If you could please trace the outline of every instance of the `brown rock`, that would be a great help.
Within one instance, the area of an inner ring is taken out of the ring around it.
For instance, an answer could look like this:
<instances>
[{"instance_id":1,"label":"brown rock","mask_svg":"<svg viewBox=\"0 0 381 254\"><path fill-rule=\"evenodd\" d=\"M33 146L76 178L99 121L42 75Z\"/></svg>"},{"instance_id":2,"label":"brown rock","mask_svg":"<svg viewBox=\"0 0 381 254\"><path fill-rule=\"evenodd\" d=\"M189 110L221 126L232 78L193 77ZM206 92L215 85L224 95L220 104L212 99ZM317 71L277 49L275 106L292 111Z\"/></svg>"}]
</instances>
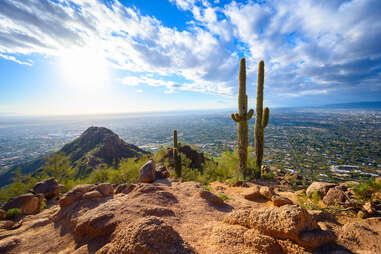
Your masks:
<instances>
[{"instance_id":1,"label":"brown rock","mask_svg":"<svg viewBox=\"0 0 381 254\"><path fill-rule=\"evenodd\" d=\"M315 249L325 244L335 242L336 238L334 234L332 233L333 232L321 230L321 228L310 231L302 232L299 237L299 238L297 242L304 247L311 249Z\"/></svg>"},{"instance_id":2,"label":"brown rock","mask_svg":"<svg viewBox=\"0 0 381 254\"><path fill-rule=\"evenodd\" d=\"M336 185L336 184L324 182L314 182L307 188L306 193L308 196L312 196L315 191L317 191L322 199L327 193L329 189L335 187Z\"/></svg>"},{"instance_id":3,"label":"brown rock","mask_svg":"<svg viewBox=\"0 0 381 254\"><path fill-rule=\"evenodd\" d=\"M108 235L114 231L116 224L116 222L112 220L115 215L111 212L102 212L95 214L86 214L80 217L77 224L75 228L75 233L80 237L94 238L96 237Z\"/></svg>"},{"instance_id":4,"label":"brown rock","mask_svg":"<svg viewBox=\"0 0 381 254\"><path fill-rule=\"evenodd\" d=\"M199 192L199 196L204 199L210 204L220 206L218 205L223 205L224 203L223 199L212 193L208 191L204 190L203 190Z\"/></svg>"},{"instance_id":5,"label":"brown rock","mask_svg":"<svg viewBox=\"0 0 381 254\"><path fill-rule=\"evenodd\" d=\"M27 193L10 199L8 201L3 207L4 210L8 210L13 208L17 208L20 209L22 214L27 214L25 215L33 214L39 212L40 208L40 204L43 200L43 195L35 195L31 193Z\"/></svg>"},{"instance_id":6,"label":"brown rock","mask_svg":"<svg viewBox=\"0 0 381 254\"><path fill-rule=\"evenodd\" d=\"M256 199L262 197L261 193L260 192L260 186L256 185L253 186L243 191L241 194L244 198L249 200L254 199Z\"/></svg>"},{"instance_id":7,"label":"brown rock","mask_svg":"<svg viewBox=\"0 0 381 254\"><path fill-rule=\"evenodd\" d=\"M275 206L279 207L285 205L291 205L294 203L291 200L285 197L284 197L277 195L273 195L271 199L274 205Z\"/></svg>"},{"instance_id":8,"label":"brown rock","mask_svg":"<svg viewBox=\"0 0 381 254\"><path fill-rule=\"evenodd\" d=\"M343 190L338 187L333 187L335 188L330 188L327 193L324 197L323 199L323 203L328 206L342 204L346 201L346 197L343 191Z\"/></svg>"},{"instance_id":9,"label":"brown rock","mask_svg":"<svg viewBox=\"0 0 381 254\"><path fill-rule=\"evenodd\" d=\"M363 210L368 214L366 215L370 215L370 216L374 214L376 210L371 202L366 202L363 206Z\"/></svg>"},{"instance_id":10,"label":"brown rock","mask_svg":"<svg viewBox=\"0 0 381 254\"><path fill-rule=\"evenodd\" d=\"M15 224L16 223L10 220L3 220L5 221L0 221L0 229L8 229L14 226Z\"/></svg>"},{"instance_id":11,"label":"brown rock","mask_svg":"<svg viewBox=\"0 0 381 254\"><path fill-rule=\"evenodd\" d=\"M88 199L101 198L103 197L102 192L101 194L98 190L95 190L88 192L84 194L83 194L82 198L84 199Z\"/></svg>"},{"instance_id":12,"label":"brown rock","mask_svg":"<svg viewBox=\"0 0 381 254\"><path fill-rule=\"evenodd\" d=\"M46 197L44 198L51 198L57 196L64 188L64 186L59 184L55 178L49 178L49 179L36 183L34 187L33 188L33 192L42 194Z\"/></svg>"},{"instance_id":13,"label":"brown rock","mask_svg":"<svg viewBox=\"0 0 381 254\"><path fill-rule=\"evenodd\" d=\"M105 246L96 253L99 254L124 253L133 254L163 254L172 253L193 254L195 252L181 237L173 228L162 220L156 217L146 217L131 224L120 232L117 235L113 241Z\"/></svg>"},{"instance_id":14,"label":"brown rock","mask_svg":"<svg viewBox=\"0 0 381 254\"><path fill-rule=\"evenodd\" d=\"M253 209L248 212L247 210L241 210L235 211L227 216L224 221L231 224L238 224L249 228L256 229L263 234L276 238L284 239L288 239L296 242L304 247L315 248L332 241L334 238L326 236L325 232L322 232L314 217L305 210L295 205L285 205L285 206L273 208L265 208ZM320 236L315 239L313 244L306 241L305 239L311 240L313 235Z\"/></svg>"},{"instance_id":15,"label":"brown rock","mask_svg":"<svg viewBox=\"0 0 381 254\"><path fill-rule=\"evenodd\" d=\"M127 184L121 184L117 186L116 190L116 194L121 193L127 194L131 192L131 191L135 189L136 186L133 184L125 183Z\"/></svg>"},{"instance_id":16,"label":"brown rock","mask_svg":"<svg viewBox=\"0 0 381 254\"><path fill-rule=\"evenodd\" d=\"M247 230L244 234L244 241L245 245L250 247L256 253L276 254L283 253L281 247L273 237L266 235L261 234L261 233L254 229L249 229L251 230Z\"/></svg>"},{"instance_id":17,"label":"brown rock","mask_svg":"<svg viewBox=\"0 0 381 254\"><path fill-rule=\"evenodd\" d=\"M155 179L155 162L152 160L150 160L140 168L140 172L139 176L140 182L147 183L152 183Z\"/></svg>"},{"instance_id":18,"label":"brown rock","mask_svg":"<svg viewBox=\"0 0 381 254\"><path fill-rule=\"evenodd\" d=\"M347 248L353 252L358 253L381 253L380 237L379 233L373 230L371 224L379 224L381 221L380 219L370 218L371 219L366 219L359 221L352 222L345 224L342 228L339 233L338 240L339 243Z\"/></svg>"},{"instance_id":19,"label":"brown rock","mask_svg":"<svg viewBox=\"0 0 381 254\"><path fill-rule=\"evenodd\" d=\"M114 192L114 188L113 190L112 184L106 183L101 183L96 186L96 189L105 196L112 195Z\"/></svg>"},{"instance_id":20,"label":"brown rock","mask_svg":"<svg viewBox=\"0 0 381 254\"><path fill-rule=\"evenodd\" d=\"M261 195L267 199L271 200L271 199L274 194L273 188L266 186L261 186L259 191Z\"/></svg>"},{"instance_id":21,"label":"brown rock","mask_svg":"<svg viewBox=\"0 0 381 254\"><path fill-rule=\"evenodd\" d=\"M79 185L70 190L69 192L65 193L63 197L59 200L59 204L61 207L65 207L70 205L77 200L82 197L83 194L90 191L95 189L95 185L90 184L87 184L83 185Z\"/></svg>"},{"instance_id":22,"label":"brown rock","mask_svg":"<svg viewBox=\"0 0 381 254\"><path fill-rule=\"evenodd\" d=\"M155 174L155 179L159 179L168 178L170 177L170 174L164 165L161 165L156 169Z\"/></svg>"}]
</instances>

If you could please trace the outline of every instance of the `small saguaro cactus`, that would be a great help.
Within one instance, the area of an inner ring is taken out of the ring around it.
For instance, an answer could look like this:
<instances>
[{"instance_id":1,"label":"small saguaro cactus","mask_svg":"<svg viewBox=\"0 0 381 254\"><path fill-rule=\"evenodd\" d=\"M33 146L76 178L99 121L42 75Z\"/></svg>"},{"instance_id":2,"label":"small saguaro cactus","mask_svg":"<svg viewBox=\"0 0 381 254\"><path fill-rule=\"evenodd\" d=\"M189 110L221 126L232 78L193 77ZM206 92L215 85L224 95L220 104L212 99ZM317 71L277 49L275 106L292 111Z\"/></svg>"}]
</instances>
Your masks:
<instances>
[{"instance_id":1,"label":"small saguaro cactus","mask_svg":"<svg viewBox=\"0 0 381 254\"><path fill-rule=\"evenodd\" d=\"M172 150L174 164L175 172L177 177L181 177L182 170L181 169L181 157L179 153L179 149L177 141L177 130L174 130L173 135L173 152Z\"/></svg>"},{"instance_id":2,"label":"small saguaro cactus","mask_svg":"<svg viewBox=\"0 0 381 254\"><path fill-rule=\"evenodd\" d=\"M255 137L255 145L256 163L257 169L260 175L263 157L264 143L264 129L267 125L269 120L269 109L267 106L263 111L263 100L264 78L264 63L261 59L258 66L258 76L257 95L256 108L255 131L254 135Z\"/></svg>"},{"instance_id":3,"label":"small saguaro cactus","mask_svg":"<svg viewBox=\"0 0 381 254\"><path fill-rule=\"evenodd\" d=\"M238 113L231 114L231 119L238 123L238 144L239 166L239 170L240 176L244 178L247 172L247 159L248 137L248 120L252 119L253 113L253 108L247 111L248 107L247 102L248 101L246 91L246 65L245 60L243 57L240 61L239 76L239 83L238 106Z\"/></svg>"}]
</instances>

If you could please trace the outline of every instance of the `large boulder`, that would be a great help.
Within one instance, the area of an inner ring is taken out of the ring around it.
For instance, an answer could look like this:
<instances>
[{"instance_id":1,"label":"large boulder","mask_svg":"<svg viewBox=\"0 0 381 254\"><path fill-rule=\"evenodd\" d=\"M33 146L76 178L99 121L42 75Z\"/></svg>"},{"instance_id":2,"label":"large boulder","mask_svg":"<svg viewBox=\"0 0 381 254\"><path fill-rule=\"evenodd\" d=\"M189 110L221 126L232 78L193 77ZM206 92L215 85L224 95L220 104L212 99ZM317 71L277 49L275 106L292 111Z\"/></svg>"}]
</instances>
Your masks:
<instances>
[{"instance_id":1,"label":"large boulder","mask_svg":"<svg viewBox=\"0 0 381 254\"><path fill-rule=\"evenodd\" d=\"M93 238L108 235L113 232L115 228L117 223L113 219L114 215L111 211L107 212L105 211L95 214L90 212L85 214L78 218L77 224L74 229L77 236L82 238L84 237L89 238Z\"/></svg>"},{"instance_id":2,"label":"large boulder","mask_svg":"<svg viewBox=\"0 0 381 254\"><path fill-rule=\"evenodd\" d=\"M271 208L263 208L248 210L239 210L232 213L227 216L224 221L230 224L237 224L252 229L256 229L262 234L270 236L279 239L291 240L306 248L314 249L326 243L332 242L336 239L332 233L321 230L314 217L305 210L295 205L285 205L281 207Z\"/></svg>"},{"instance_id":3,"label":"large boulder","mask_svg":"<svg viewBox=\"0 0 381 254\"><path fill-rule=\"evenodd\" d=\"M345 203L346 199L345 193L344 193L342 189L338 187L333 187L335 188L330 188L327 193L324 197L323 199L323 203L328 206L338 205L341 204Z\"/></svg>"},{"instance_id":4,"label":"large boulder","mask_svg":"<svg viewBox=\"0 0 381 254\"><path fill-rule=\"evenodd\" d=\"M20 209L21 213L26 215L33 214L34 214L40 211L40 205L43 200L44 200L44 196L42 194L38 194L36 195L31 193L27 193L10 199L8 201L3 207L3 209L7 211L7 210L11 209L16 208Z\"/></svg>"},{"instance_id":5,"label":"large boulder","mask_svg":"<svg viewBox=\"0 0 381 254\"><path fill-rule=\"evenodd\" d=\"M336 185L336 184L324 182L314 182L307 188L306 192L307 196L312 196L315 191L317 191L317 192L320 196L322 198L326 195L329 189L335 187Z\"/></svg>"},{"instance_id":6,"label":"large boulder","mask_svg":"<svg viewBox=\"0 0 381 254\"><path fill-rule=\"evenodd\" d=\"M39 193L44 195L46 199L47 198L51 198L57 196L64 188L64 186L59 184L55 178L49 178L49 179L42 181L39 182L34 185L33 190L34 193Z\"/></svg>"},{"instance_id":7,"label":"large boulder","mask_svg":"<svg viewBox=\"0 0 381 254\"><path fill-rule=\"evenodd\" d=\"M140 168L140 172L139 176L140 182L147 183L152 183L155 179L155 163L153 159L150 160Z\"/></svg>"},{"instance_id":8,"label":"large boulder","mask_svg":"<svg viewBox=\"0 0 381 254\"><path fill-rule=\"evenodd\" d=\"M136 221L128 226L123 228L116 236L111 243L107 244L96 253L103 254L123 253L136 254L161 254L174 253L193 254L195 252L181 237L172 227L159 218L149 216Z\"/></svg>"}]
</instances>

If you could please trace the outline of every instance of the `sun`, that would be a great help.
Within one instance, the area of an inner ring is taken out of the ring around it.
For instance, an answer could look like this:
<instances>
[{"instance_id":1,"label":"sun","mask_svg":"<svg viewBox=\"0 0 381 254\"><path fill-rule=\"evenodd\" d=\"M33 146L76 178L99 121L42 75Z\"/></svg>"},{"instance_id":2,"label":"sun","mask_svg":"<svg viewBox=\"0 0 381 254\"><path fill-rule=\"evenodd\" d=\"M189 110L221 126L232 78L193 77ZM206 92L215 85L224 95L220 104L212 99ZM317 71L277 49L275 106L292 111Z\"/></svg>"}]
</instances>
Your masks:
<instances>
[{"instance_id":1,"label":"sun","mask_svg":"<svg viewBox=\"0 0 381 254\"><path fill-rule=\"evenodd\" d=\"M100 51L82 48L80 49L74 49L68 50L62 53L60 59L60 64L61 72L67 82L71 85L78 89L82 90L97 90L103 87L107 82L109 78L108 64L107 61L100 52Z\"/></svg>"}]
</instances>

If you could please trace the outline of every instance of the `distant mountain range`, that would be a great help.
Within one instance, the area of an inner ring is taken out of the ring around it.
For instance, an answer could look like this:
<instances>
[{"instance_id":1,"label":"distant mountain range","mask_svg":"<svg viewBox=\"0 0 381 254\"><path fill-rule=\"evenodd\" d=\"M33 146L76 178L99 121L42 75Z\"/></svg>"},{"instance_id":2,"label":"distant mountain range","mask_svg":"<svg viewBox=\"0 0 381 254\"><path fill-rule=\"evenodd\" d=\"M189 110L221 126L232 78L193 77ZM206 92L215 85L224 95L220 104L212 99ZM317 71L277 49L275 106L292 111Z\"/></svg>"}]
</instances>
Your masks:
<instances>
[{"instance_id":1,"label":"distant mountain range","mask_svg":"<svg viewBox=\"0 0 381 254\"><path fill-rule=\"evenodd\" d=\"M320 106L312 107L315 108L321 108L340 109L381 109L381 101L372 101L370 102L357 102L347 103L329 104Z\"/></svg>"},{"instance_id":2,"label":"distant mountain range","mask_svg":"<svg viewBox=\"0 0 381 254\"><path fill-rule=\"evenodd\" d=\"M76 176L83 176L88 174L99 165L103 163L110 165L116 165L124 158L138 158L149 152L147 152L134 145L124 142L119 136L108 129L103 127L89 127L82 135L66 145L56 153L61 153L69 157L72 167L76 169ZM43 166L46 160L45 156L27 163L15 166L3 175L0 175L0 186L1 186L11 183L12 178L16 169L20 168L23 174L36 172L38 170Z\"/></svg>"}]
</instances>

